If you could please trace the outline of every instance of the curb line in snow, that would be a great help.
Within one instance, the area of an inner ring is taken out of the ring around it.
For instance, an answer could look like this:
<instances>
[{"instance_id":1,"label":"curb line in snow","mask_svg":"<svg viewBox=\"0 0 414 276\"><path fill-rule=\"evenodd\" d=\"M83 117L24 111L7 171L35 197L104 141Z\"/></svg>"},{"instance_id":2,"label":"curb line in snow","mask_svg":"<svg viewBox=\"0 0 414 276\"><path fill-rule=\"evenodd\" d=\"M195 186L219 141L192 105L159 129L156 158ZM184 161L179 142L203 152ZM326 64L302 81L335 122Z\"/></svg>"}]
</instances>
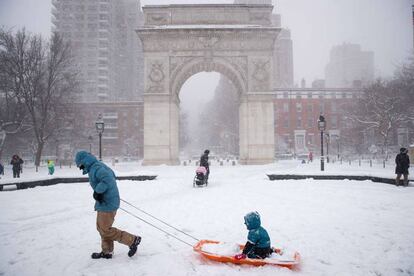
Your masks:
<instances>
[{"instance_id":1,"label":"curb line in snow","mask_svg":"<svg viewBox=\"0 0 414 276\"><path fill-rule=\"evenodd\" d=\"M318 180L346 180L344 179L353 180L363 181L366 180L370 180L374 182L378 182L395 185L395 179L391 178L378 177L374 176L369 176L347 175L304 175L282 174L266 174L269 178L269 180L274 180L305 179L312 178Z\"/></svg>"},{"instance_id":2,"label":"curb line in snow","mask_svg":"<svg viewBox=\"0 0 414 276\"><path fill-rule=\"evenodd\" d=\"M38 180L20 182L6 183L0 184L0 191L2 191L5 186L15 185L17 189L33 188L37 186L46 186L59 184L64 183L74 183L89 182L89 178L85 177L69 178L59 177L61 178L54 178ZM115 178L118 180L132 180L137 181L154 180L158 175L139 175L137 176L119 176Z\"/></svg>"}]
</instances>

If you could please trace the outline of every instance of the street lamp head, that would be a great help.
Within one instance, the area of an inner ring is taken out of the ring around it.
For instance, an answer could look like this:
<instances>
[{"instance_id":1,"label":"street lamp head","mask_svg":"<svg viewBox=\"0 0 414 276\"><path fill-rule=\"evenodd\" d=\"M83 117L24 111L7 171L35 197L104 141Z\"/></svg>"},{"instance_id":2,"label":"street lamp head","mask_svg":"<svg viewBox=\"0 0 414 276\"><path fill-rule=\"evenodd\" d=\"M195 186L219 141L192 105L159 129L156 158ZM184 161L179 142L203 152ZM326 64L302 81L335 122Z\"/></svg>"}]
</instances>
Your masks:
<instances>
[{"instance_id":1,"label":"street lamp head","mask_svg":"<svg viewBox=\"0 0 414 276\"><path fill-rule=\"evenodd\" d=\"M326 128L326 123L325 119L323 115L320 115L318 121L318 128L320 131L324 131Z\"/></svg>"},{"instance_id":2,"label":"street lamp head","mask_svg":"<svg viewBox=\"0 0 414 276\"><path fill-rule=\"evenodd\" d=\"M104 131L104 122L101 115L99 115L98 119L95 124L97 132L99 133L97 134L102 134Z\"/></svg>"}]
</instances>

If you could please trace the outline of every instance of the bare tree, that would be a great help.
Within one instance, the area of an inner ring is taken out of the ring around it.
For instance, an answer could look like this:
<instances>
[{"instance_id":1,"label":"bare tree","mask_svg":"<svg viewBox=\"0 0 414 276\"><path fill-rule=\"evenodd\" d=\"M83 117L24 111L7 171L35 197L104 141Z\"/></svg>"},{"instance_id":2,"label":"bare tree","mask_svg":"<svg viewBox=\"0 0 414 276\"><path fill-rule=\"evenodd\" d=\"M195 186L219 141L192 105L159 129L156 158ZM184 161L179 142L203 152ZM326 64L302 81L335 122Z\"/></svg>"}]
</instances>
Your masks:
<instances>
[{"instance_id":1,"label":"bare tree","mask_svg":"<svg viewBox=\"0 0 414 276\"><path fill-rule=\"evenodd\" d=\"M24 106L12 93L8 92L1 92L5 90L0 89L0 160L1 160L4 147L7 138L11 135L19 133L22 129L26 129L30 126L23 124L26 117Z\"/></svg>"},{"instance_id":2,"label":"bare tree","mask_svg":"<svg viewBox=\"0 0 414 276\"><path fill-rule=\"evenodd\" d=\"M26 113L25 110L24 105L16 95L12 90L11 92L12 84L12 79L8 79L8 74L6 74L6 65L4 62L0 62L0 161L1 159L4 145L6 140L10 135L18 133L22 128ZM2 61L6 58L4 48L3 40L1 38L0 43L0 59Z\"/></svg>"},{"instance_id":3,"label":"bare tree","mask_svg":"<svg viewBox=\"0 0 414 276\"><path fill-rule=\"evenodd\" d=\"M402 112L406 113L409 121L414 122L414 109L412 108L414 104L414 55L409 58L408 62L404 64L396 71L395 78L393 81L393 84L398 91L399 96L402 97L403 101Z\"/></svg>"},{"instance_id":4,"label":"bare tree","mask_svg":"<svg viewBox=\"0 0 414 276\"><path fill-rule=\"evenodd\" d=\"M32 35L28 33L24 29L17 31L15 35L10 31L0 30L0 44L1 58L0 63L3 63L1 75L7 79L8 86L8 91L12 92L20 102L24 103L37 145L36 150L35 164L39 166L44 145L49 138L59 132L62 128L66 127L65 116L70 113L73 101L73 93L77 88L77 74L73 66L69 44L65 42L58 34L53 33L49 43L44 42L40 35Z\"/></svg>"},{"instance_id":5,"label":"bare tree","mask_svg":"<svg viewBox=\"0 0 414 276\"><path fill-rule=\"evenodd\" d=\"M388 156L388 148L391 135L396 128L407 122L408 118L407 114L404 111L404 98L401 94L398 86L394 83L381 80L377 80L375 83L364 89L364 93L349 117L352 120L361 126L364 126L366 130L374 129L375 133L379 134L381 138L382 153Z\"/></svg>"}]
</instances>

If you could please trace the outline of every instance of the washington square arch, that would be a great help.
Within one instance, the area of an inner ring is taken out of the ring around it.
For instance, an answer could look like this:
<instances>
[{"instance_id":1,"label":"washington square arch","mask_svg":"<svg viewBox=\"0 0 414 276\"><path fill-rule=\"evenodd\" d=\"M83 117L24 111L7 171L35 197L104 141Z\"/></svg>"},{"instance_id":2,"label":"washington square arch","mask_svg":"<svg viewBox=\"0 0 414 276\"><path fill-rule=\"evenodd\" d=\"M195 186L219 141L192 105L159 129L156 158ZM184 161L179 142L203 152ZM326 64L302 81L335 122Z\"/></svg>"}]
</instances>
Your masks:
<instances>
[{"instance_id":1,"label":"washington square arch","mask_svg":"<svg viewBox=\"0 0 414 276\"><path fill-rule=\"evenodd\" d=\"M274 114L271 90L273 86L273 68L272 56L275 40L281 29L271 25L272 5L262 4L187 4L185 5L159 5L143 6L145 25L136 31L143 45L144 57L144 165L168 164L173 165L179 163L179 136L180 90L185 81L198 72L218 72L227 77L237 89L239 100L239 151L241 164L263 164L272 162L274 158Z\"/></svg>"}]
</instances>

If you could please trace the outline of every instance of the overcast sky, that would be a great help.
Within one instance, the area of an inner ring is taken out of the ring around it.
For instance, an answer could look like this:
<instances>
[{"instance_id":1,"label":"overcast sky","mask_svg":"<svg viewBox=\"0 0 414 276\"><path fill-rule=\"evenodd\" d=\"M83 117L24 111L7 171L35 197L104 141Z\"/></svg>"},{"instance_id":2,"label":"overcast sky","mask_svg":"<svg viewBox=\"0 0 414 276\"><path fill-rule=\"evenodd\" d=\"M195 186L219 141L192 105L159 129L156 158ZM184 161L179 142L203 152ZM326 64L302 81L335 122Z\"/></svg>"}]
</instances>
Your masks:
<instances>
[{"instance_id":1,"label":"overcast sky","mask_svg":"<svg viewBox=\"0 0 414 276\"><path fill-rule=\"evenodd\" d=\"M340 44L344 42L361 44L363 50L370 50L375 52L375 60L376 76L390 76L394 70L396 65L400 64L410 53L413 46L413 37L411 13L412 0L272 0L275 5L274 12L282 14L282 26L290 29L292 33L294 56L294 62L295 82L299 83L303 76L309 85L314 78L324 78L324 68L328 61L329 53L332 46ZM28 30L49 35L51 27L50 12L51 7L50 0L0 0L0 25L21 27L25 25ZM233 0L141 0L142 5L155 4L200 3L231 3Z\"/></svg>"},{"instance_id":2,"label":"overcast sky","mask_svg":"<svg viewBox=\"0 0 414 276\"><path fill-rule=\"evenodd\" d=\"M282 14L282 26L291 29L293 42L295 81L299 82L302 77L306 77L308 84L315 78L324 78L324 68L328 61L329 51L332 46L347 42L360 44L363 50L371 50L375 52L376 76L387 76L391 75L396 65L402 62L411 52L413 40L411 10L412 0L274 0L275 7L274 12ZM43 33L47 36L50 32L51 27L50 12L51 7L50 0L0 0L0 24L6 26L25 26L30 31ZM142 5L152 4L201 3L231 3L231 0L141 0Z\"/></svg>"}]
</instances>

